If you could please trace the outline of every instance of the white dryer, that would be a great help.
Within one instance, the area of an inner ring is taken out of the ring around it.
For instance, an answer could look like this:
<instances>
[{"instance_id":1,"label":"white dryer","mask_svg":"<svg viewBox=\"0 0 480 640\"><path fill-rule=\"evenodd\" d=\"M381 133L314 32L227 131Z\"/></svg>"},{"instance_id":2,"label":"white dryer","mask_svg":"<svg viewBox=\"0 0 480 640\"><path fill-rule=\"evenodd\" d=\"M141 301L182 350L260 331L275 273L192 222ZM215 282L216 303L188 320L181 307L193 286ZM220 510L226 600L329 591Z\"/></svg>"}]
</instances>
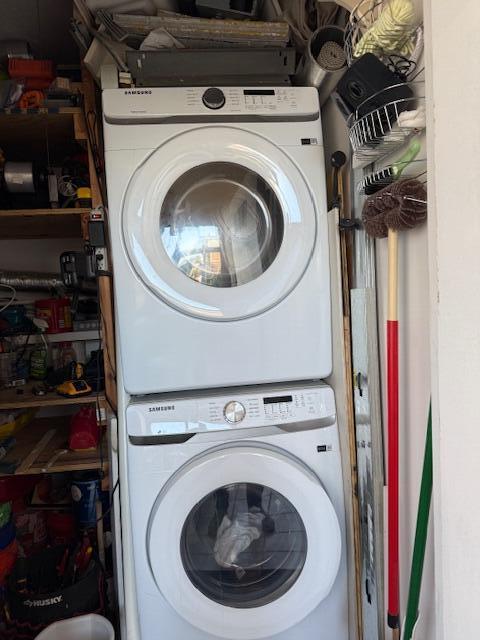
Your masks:
<instances>
[{"instance_id":1,"label":"white dryer","mask_svg":"<svg viewBox=\"0 0 480 640\"><path fill-rule=\"evenodd\" d=\"M115 277L115 293L120 355L126 391L135 394L324 378L331 372L331 343L329 269L323 147L317 90L310 88L231 88L183 88L117 89L103 91L103 106L110 231Z\"/></svg>"},{"instance_id":2,"label":"white dryer","mask_svg":"<svg viewBox=\"0 0 480 640\"><path fill-rule=\"evenodd\" d=\"M219 392L215 395L159 396L143 403L134 401L126 408L127 443L127 477L130 512L128 539L133 543L124 545L124 562L135 584L136 598L126 606L132 630L138 625L138 636L130 631L129 640L255 640L262 638L287 640L348 640L348 609L344 503L340 452L333 391L328 386L298 385L287 387L276 385Z\"/></svg>"}]
</instances>

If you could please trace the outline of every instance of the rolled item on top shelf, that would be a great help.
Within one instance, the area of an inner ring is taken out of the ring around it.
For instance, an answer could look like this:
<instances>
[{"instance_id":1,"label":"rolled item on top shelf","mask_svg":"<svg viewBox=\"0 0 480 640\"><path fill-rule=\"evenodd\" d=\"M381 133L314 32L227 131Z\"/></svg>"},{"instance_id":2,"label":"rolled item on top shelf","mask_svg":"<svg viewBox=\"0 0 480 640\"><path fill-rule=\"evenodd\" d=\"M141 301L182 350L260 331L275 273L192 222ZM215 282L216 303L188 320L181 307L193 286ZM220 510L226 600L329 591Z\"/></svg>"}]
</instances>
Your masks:
<instances>
[{"instance_id":1,"label":"rolled item on top shelf","mask_svg":"<svg viewBox=\"0 0 480 640\"><path fill-rule=\"evenodd\" d=\"M272 46L282 47L287 45L289 38L289 25L285 22L269 22L250 20L239 20L199 18L175 14L167 13L155 16L144 16L113 13L112 18L115 23L131 36L147 36L151 31L161 28L166 29L171 36L178 39L187 46L199 47L203 46L252 46L262 48Z\"/></svg>"},{"instance_id":2,"label":"rolled item on top shelf","mask_svg":"<svg viewBox=\"0 0 480 640\"><path fill-rule=\"evenodd\" d=\"M300 86L311 86L319 88L320 104L324 103L346 69L346 56L343 48L344 30L336 26L322 27L312 34L307 44L306 51L299 64L293 83Z\"/></svg>"}]
</instances>

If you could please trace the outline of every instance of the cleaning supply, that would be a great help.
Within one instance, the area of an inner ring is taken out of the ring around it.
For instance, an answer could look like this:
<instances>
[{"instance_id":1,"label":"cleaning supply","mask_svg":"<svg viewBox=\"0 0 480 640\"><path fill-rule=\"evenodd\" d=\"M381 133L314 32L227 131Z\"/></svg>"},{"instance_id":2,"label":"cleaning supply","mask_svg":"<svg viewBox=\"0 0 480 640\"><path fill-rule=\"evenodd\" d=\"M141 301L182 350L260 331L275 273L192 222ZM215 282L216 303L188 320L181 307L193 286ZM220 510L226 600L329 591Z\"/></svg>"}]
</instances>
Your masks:
<instances>
[{"instance_id":1,"label":"cleaning supply","mask_svg":"<svg viewBox=\"0 0 480 640\"><path fill-rule=\"evenodd\" d=\"M354 57L358 58L366 53L373 53L378 56L393 54L401 55L407 58L411 56L415 48L417 23L415 14L415 10L412 0L390 0L384 7L378 18L364 34L357 44L354 50Z\"/></svg>"},{"instance_id":2,"label":"cleaning supply","mask_svg":"<svg viewBox=\"0 0 480 640\"><path fill-rule=\"evenodd\" d=\"M404 111L399 114L398 118L397 123L400 128L407 129L412 129L423 130L426 126L426 107L422 103L417 109Z\"/></svg>"},{"instance_id":3,"label":"cleaning supply","mask_svg":"<svg viewBox=\"0 0 480 640\"><path fill-rule=\"evenodd\" d=\"M388 504L388 625L392 630L392 637L396 640L400 638L399 552L399 387L398 364L398 230L412 228L425 221L427 214L427 195L424 185L417 180L403 179L388 186L366 200L363 208L362 217L366 233L379 239L388 236L388 304L387 327L387 418L388 440L387 488Z\"/></svg>"},{"instance_id":4,"label":"cleaning supply","mask_svg":"<svg viewBox=\"0 0 480 640\"><path fill-rule=\"evenodd\" d=\"M403 640L411 640L418 617L418 611L424 563L432 492L433 480L432 431L431 405L429 410L426 441L417 518L409 587L406 616L404 630Z\"/></svg>"},{"instance_id":5,"label":"cleaning supply","mask_svg":"<svg viewBox=\"0 0 480 640\"><path fill-rule=\"evenodd\" d=\"M397 161L388 167L365 177L363 184L363 188L365 195L371 195L400 178L403 172L417 156L421 148L421 142L415 137L411 142L404 155Z\"/></svg>"}]
</instances>

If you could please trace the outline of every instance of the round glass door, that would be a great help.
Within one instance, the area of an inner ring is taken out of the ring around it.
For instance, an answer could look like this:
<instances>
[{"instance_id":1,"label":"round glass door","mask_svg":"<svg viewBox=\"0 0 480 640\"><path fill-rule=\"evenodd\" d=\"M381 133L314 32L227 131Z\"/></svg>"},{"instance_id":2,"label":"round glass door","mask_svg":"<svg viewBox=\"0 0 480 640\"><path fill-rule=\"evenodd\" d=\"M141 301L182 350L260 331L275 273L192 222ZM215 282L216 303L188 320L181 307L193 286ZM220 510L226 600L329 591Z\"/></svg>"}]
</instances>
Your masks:
<instances>
[{"instance_id":1,"label":"round glass door","mask_svg":"<svg viewBox=\"0 0 480 640\"><path fill-rule=\"evenodd\" d=\"M340 527L334 507L318 478L308 467L283 450L265 445L235 445L216 447L191 459L168 480L158 495L150 515L146 540L149 566L160 596L165 598L177 612L191 624L209 634L232 640L257 640L275 635L291 627L308 615L329 595L339 570L342 545Z\"/></svg>"},{"instance_id":2,"label":"round glass door","mask_svg":"<svg viewBox=\"0 0 480 640\"><path fill-rule=\"evenodd\" d=\"M310 263L317 236L316 206L303 174L286 152L261 136L240 129L222 126L206 126L184 132L166 141L142 161L133 173L122 203L122 240L132 268L146 287L159 299L185 314L206 320L227 321L245 319L264 312L278 304L296 287Z\"/></svg>"},{"instance_id":3,"label":"round glass door","mask_svg":"<svg viewBox=\"0 0 480 640\"><path fill-rule=\"evenodd\" d=\"M278 599L291 588L298 578L304 566L307 554L307 539L305 527L297 510L283 495L269 487L250 483L237 483L224 486L212 492L196 504L187 517L181 536L181 556L185 571L196 588L209 598L225 606L241 608L259 607Z\"/></svg>"},{"instance_id":4,"label":"round glass door","mask_svg":"<svg viewBox=\"0 0 480 640\"><path fill-rule=\"evenodd\" d=\"M177 180L168 191L160 213L160 223L163 246L172 262L193 281L216 287L234 287L252 281L266 271L276 257L283 239L283 214L278 198L263 178L246 167L234 163L216 162L202 165L189 170Z\"/></svg>"}]
</instances>

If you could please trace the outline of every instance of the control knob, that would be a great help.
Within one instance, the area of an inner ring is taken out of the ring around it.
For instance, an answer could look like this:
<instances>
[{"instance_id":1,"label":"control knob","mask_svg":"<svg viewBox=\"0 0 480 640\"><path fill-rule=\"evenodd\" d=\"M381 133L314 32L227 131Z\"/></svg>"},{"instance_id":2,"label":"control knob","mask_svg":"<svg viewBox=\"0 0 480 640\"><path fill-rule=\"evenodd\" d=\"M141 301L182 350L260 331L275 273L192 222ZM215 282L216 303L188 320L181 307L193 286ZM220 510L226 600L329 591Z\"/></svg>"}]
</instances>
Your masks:
<instances>
[{"instance_id":1,"label":"control knob","mask_svg":"<svg viewBox=\"0 0 480 640\"><path fill-rule=\"evenodd\" d=\"M217 88L211 87L206 90L203 95L202 98L203 103L207 108L215 110L223 107L225 103L225 97L224 92Z\"/></svg>"},{"instance_id":2,"label":"control knob","mask_svg":"<svg viewBox=\"0 0 480 640\"><path fill-rule=\"evenodd\" d=\"M240 402L236 401L230 401L225 405L224 410L224 415L227 422L234 424L241 422L244 418L246 414L245 408Z\"/></svg>"}]
</instances>

